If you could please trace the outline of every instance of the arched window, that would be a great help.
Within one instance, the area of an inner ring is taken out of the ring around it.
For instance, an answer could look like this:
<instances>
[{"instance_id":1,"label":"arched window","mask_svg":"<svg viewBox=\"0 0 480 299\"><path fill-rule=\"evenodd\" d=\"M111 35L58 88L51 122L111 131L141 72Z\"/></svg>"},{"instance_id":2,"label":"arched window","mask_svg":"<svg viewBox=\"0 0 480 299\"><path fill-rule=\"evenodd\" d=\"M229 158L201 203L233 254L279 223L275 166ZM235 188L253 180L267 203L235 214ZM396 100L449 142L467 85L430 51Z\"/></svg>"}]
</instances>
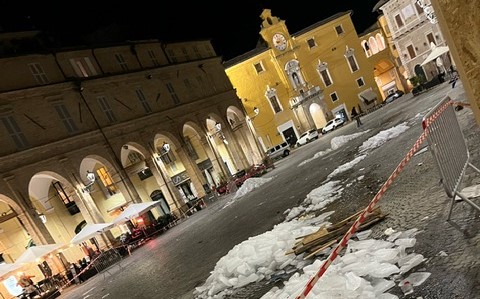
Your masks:
<instances>
[{"instance_id":1,"label":"arched window","mask_svg":"<svg viewBox=\"0 0 480 299\"><path fill-rule=\"evenodd\" d=\"M361 43L362 47L363 48L365 53L367 57L370 57L372 54L370 48L370 47L367 41L363 40Z\"/></svg>"},{"instance_id":2,"label":"arched window","mask_svg":"<svg viewBox=\"0 0 480 299\"><path fill-rule=\"evenodd\" d=\"M375 37L371 36L369 39L369 42L370 48L372 52L372 54L374 54L378 53L379 50L378 47Z\"/></svg>"},{"instance_id":3,"label":"arched window","mask_svg":"<svg viewBox=\"0 0 480 299\"><path fill-rule=\"evenodd\" d=\"M375 38L376 40L379 51L381 51L385 49L386 48L385 41L385 40L382 34L378 33L377 33Z\"/></svg>"}]
</instances>

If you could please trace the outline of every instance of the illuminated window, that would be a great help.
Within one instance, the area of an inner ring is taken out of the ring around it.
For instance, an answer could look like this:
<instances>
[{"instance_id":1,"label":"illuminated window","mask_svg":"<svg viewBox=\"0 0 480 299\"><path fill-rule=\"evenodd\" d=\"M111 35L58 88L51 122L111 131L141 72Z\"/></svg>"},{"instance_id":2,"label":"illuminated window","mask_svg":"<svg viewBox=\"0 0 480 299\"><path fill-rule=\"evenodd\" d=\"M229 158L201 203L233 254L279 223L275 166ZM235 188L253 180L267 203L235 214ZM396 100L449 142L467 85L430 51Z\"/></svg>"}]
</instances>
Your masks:
<instances>
[{"instance_id":1,"label":"illuminated window","mask_svg":"<svg viewBox=\"0 0 480 299\"><path fill-rule=\"evenodd\" d=\"M96 170L98 176L109 193L111 195L113 195L117 193L117 189L111 177L105 168L106 167L102 167Z\"/></svg>"}]
</instances>

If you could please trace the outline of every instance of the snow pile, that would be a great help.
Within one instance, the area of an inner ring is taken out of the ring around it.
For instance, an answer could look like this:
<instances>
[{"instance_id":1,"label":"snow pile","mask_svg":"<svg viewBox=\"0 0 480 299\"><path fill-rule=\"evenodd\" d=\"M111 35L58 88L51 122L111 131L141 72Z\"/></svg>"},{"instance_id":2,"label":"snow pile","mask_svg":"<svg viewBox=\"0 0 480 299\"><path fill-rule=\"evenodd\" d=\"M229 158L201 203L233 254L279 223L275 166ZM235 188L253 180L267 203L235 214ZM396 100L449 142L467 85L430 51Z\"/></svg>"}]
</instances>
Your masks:
<instances>
[{"instance_id":1,"label":"snow pile","mask_svg":"<svg viewBox=\"0 0 480 299\"><path fill-rule=\"evenodd\" d=\"M370 239L359 241L350 240L345 255L337 257L322 277L318 280L309 294L310 298L356 298L360 299L369 298L394 299L399 297L386 292L396 286L395 279L399 279L414 267L426 260L421 254L407 253L407 248L415 245L414 231L410 231L394 241L390 241ZM296 273L285 283L283 288L274 287L260 299L280 299L295 298L305 287L308 282L318 271L324 261L316 259L314 263L303 268L303 274ZM407 280L414 286L420 285L429 277L430 273L418 272L410 275L406 279L400 280L399 287Z\"/></svg>"},{"instance_id":2,"label":"snow pile","mask_svg":"<svg viewBox=\"0 0 480 299\"><path fill-rule=\"evenodd\" d=\"M380 132L374 136L365 141L360 147L359 150L361 152L365 152L379 147L391 139L395 138L402 134L404 132L409 129L409 127L405 122L389 129Z\"/></svg>"},{"instance_id":3,"label":"snow pile","mask_svg":"<svg viewBox=\"0 0 480 299\"><path fill-rule=\"evenodd\" d=\"M302 204L302 205L293 208L285 211L284 214L288 213L286 217L286 221L289 221L294 218L306 212L310 212L320 210L330 203L340 198L342 193L343 189L340 184L340 181L330 181L317 188L312 190L306 197Z\"/></svg>"},{"instance_id":4,"label":"snow pile","mask_svg":"<svg viewBox=\"0 0 480 299\"><path fill-rule=\"evenodd\" d=\"M296 242L297 238L317 231L323 224L330 225L324 220L332 213L326 213L317 217L304 220L294 220L276 225L272 230L265 233L251 238L237 245L219 260L204 285L196 288L194 294L196 299L219 299L231 294L237 289L254 282L267 281L282 275L290 276L282 288L275 287L265 294L261 299L280 299L295 298L304 288L309 280L317 273L323 262L322 260L303 260L303 255L286 254ZM319 279L310 293L313 298L385 298L399 298L386 292L397 285L401 286L407 279L414 286L420 285L429 277L430 273L424 272L412 273L406 278L410 270L424 262L425 258L420 254L416 254L411 249L416 243L415 235L418 231L414 229L404 232L397 232L389 236L386 240L366 239L350 240L344 254L337 257L323 276Z\"/></svg>"},{"instance_id":5,"label":"snow pile","mask_svg":"<svg viewBox=\"0 0 480 299\"><path fill-rule=\"evenodd\" d=\"M248 239L242 243L238 244L219 260L204 285L196 288L195 293L197 298L222 298L229 293L235 288L239 288L251 283L265 279L269 279L278 270L285 269L288 265L294 268L303 267L308 263L292 255L286 255L286 251L290 250L295 242L295 238L309 234L318 230L318 225L326 224L324 219L328 216L327 214L303 221L296 220L281 223L275 226L272 230L265 233Z\"/></svg>"},{"instance_id":6,"label":"snow pile","mask_svg":"<svg viewBox=\"0 0 480 299\"><path fill-rule=\"evenodd\" d=\"M364 131L348 135L337 136L337 137L332 138L331 143L331 149L334 150L335 150L341 147L345 144L354 139L360 136L369 132L371 130L368 130Z\"/></svg>"},{"instance_id":7,"label":"snow pile","mask_svg":"<svg viewBox=\"0 0 480 299\"><path fill-rule=\"evenodd\" d=\"M326 149L328 150L318 152L311 158L307 159L303 161L298 165L299 167L304 165L307 164L313 160L314 160L323 156L331 151L331 149Z\"/></svg>"},{"instance_id":8,"label":"snow pile","mask_svg":"<svg viewBox=\"0 0 480 299\"><path fill-rule=\"evenodd\" d=\"M327 178L329 179L339 174L349 170L351 169L357 164L364 159L367 155L362 155L355 158L355 159L351 161L341 165L334 170L333 172L329 174Z\"/></svg>"},{"instance_id":9,"label":"snow pile","mask_svg":"<svg viewBox=\"0 0 480 299\"><path fill-rule=\"evenodd\" d=\"M240 188L237 191L233 197L233 199L237 199L245 195L250 192L254 189L259 187L264 184L270 181L272 178L251 177L244 181L244 182Z\"/></svg>"}]
</instances>

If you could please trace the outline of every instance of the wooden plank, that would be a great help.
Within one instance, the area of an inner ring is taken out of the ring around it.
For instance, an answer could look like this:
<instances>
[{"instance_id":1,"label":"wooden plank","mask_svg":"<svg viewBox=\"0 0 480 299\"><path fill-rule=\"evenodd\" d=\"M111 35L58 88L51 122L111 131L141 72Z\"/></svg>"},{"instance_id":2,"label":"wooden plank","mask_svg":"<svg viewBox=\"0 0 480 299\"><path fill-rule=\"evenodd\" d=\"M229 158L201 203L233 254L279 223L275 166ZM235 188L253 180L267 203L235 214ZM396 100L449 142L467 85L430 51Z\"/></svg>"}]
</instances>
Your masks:
<instances>
[{"instance_id":1,"label":"wooden plank","mask_svg":"<svg viewBox=\"0 0 480 299\"><path fill-rule=\"evenodd\" d=\"M323 245L316 249L308 255L304 257L304 260L311 258L311 257L316 255L317 253L334 244L339 240L335 239Z\"/></svg>"}]
</instances>

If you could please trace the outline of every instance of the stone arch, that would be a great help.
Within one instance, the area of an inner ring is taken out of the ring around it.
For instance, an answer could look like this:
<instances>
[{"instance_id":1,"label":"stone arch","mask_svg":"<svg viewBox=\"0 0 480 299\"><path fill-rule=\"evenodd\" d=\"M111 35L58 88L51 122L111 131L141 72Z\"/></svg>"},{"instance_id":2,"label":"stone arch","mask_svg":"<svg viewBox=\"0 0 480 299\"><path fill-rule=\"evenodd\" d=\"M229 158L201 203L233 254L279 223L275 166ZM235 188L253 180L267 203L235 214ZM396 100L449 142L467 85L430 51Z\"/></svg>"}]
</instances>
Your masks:
<instances>
[{"instance_id":1,"label":"stone arch","mask_svg":"<svg viewBox=\"0 0 480 299\"><path fill-rule=\"evenodd\" d=\"M362 40L361 42L362 48L364 51L367 57L369 57L373 54L370 53L372 53L369 45L367 41L366 40Z\"/></svg>"},{"instance_id":2,"label":"stone arch","mask_svg":"<svg viewBox=\"0 0 480 299\"><path fill-rule=\"evenodd\" d=\"M132 152L138 153L142 158L143 160L150 155L149 151L143 146L136 142L129 142L125 144L122 147L120 154L120 158L122 165L124 168L134 163L134 161L131 156L129 159L129 157Z\"/></svg>"},{"instance_id":3,"label":"stone arch","mask_svg":"<svg viewBox=\"0 0 480 299\"><path fill-rule=\"evenodd\" d=\"M319 129L324 127L327 121L326 116L325 118L325 113L322 108L318 103L312 103L309 107L310 116L311 115L315 125L316 129Z\"/></svg>"},{"instance_id":4,"label":"stone arch","mask_svg":"<svg viewBox=\"0 0 480 299\"><path fill-rule=\"evenodd\" d=\"M12 199L8 196L1 193L0 194L0 201L3 202L11 207L15 213L20 214L24 211L23 210L21 206L19 206L17 202Z\"/></svg>"},{"instance_id":5,"label":"stone arch","mask_svg":"<svg viewBox=\"0 0 480 299\"><path fill-rule=\"evenodd\" d=\"M42 205L44 209L48 211L49 209L53 208L51 204L49 199L49 195L51 188L52 182L56 181L60 182L63 186L67 186L72 187L72 190L76 188L81 188L80 183L76 186L62 176L55 172L51 171L42 171L37 173L32 176L29 182L28 189L28 193L31 199L32 197L36 200Z\"/></svg>"}]
</instances>

